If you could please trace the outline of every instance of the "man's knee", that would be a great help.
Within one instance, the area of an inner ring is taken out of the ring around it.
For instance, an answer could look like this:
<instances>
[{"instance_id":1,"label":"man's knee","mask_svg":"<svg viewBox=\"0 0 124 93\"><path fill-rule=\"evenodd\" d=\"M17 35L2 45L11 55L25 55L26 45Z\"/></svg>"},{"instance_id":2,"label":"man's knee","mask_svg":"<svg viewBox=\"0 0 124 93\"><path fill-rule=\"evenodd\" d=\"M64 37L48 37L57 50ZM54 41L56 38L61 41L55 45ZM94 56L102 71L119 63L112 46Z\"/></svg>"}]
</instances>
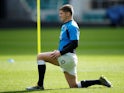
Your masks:
<instances>
[{"instance_id":1,"label":"man's knee","mask_svg":"<svg viewBox=\"0 0 124 93\"><path fill-rule=\"evenodd\" d=\"M37 55L37 60L43 60L43 54L41 53Z\"/></svg>"},{"instance_id":2,"label":"man's knee","mask_svg":"<svg viewBox=\"0 0 124 93\"><path fill-rule=\"evenodd\" d=\"M42 56L42 53L41 53L37 55L37 64L40 65L45 65L45 61Z\"/></svg>"}]
</instances>

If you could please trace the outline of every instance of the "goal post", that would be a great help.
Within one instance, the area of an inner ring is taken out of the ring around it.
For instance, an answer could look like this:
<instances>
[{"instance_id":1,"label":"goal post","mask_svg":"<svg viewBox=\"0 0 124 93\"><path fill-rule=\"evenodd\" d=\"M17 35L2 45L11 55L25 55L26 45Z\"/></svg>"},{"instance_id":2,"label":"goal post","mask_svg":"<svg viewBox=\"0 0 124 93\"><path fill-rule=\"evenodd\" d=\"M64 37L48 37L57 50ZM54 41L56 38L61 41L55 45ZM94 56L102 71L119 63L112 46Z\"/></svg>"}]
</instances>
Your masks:
<instances>
[{"instance_id":1,"label":"goal post","mask_svg":"<svg viewBox=\"0 0 124 93\"><path fill-rule=\"evenodd\" d=\"M37 53L39 54L41 51L41 26L40 13L40 0L37 0Z\"/></svg>"}]
</instances>

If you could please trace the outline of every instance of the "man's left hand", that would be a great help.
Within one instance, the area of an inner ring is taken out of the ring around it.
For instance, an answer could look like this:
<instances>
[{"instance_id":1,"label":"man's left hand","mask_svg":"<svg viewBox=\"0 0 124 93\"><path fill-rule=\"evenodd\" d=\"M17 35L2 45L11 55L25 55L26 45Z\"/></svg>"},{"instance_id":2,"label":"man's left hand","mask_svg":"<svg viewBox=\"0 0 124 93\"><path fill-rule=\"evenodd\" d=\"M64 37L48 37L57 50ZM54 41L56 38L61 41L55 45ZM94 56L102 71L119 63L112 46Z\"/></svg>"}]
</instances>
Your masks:
<instances>
[{"instance_id":1,"label":"man's left hand","mask_svg":"<svg viewBox=\"0 0 124 93\"><path fill-rule=\"evenodd\" d=\"M60 56L61 56L60 51L58 50L54 50L52 54L51 53L51 58L56 59Z\"/></svg>"}]
</instances>

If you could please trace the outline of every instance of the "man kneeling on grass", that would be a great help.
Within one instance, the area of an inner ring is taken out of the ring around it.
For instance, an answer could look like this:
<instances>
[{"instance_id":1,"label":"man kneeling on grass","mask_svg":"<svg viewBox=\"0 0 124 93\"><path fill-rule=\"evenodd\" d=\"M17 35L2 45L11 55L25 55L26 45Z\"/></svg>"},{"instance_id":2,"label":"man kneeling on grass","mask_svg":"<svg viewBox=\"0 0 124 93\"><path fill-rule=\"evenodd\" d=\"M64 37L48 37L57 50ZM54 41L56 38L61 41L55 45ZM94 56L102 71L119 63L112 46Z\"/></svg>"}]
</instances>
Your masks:
<instances>
[{"instance_id":1,"label":"man kneeling on grass","mask_svg":"<svg viewBox=\"0 0 124 93\"><path fill-rule=\"evenodd\" d=\"M30 90L44 90L44 77L46 68L46 64L44 63L48 62L55 65L60 66L62 69L66 79L71 89L72 88L86 88L93 85L102 85L108 87L112 87L111 83L104 77L102 75L99 79L95 80L83 80L79 82L78 83L77 76L77 64L78 60L75 51L78 46L79 37L80 31L79 33L79 28L76 22L74 21L73 16L74 13L72 5L66 4L68 5L63 5L59 10L59 16L61 20L63 23L61 30L59 46L58 50L52 51L54 52L50 52L40 53L37 57L37 61L38 67L39 79L36 86L28 87L25 89Z\"/></svg>"}]
</instances>

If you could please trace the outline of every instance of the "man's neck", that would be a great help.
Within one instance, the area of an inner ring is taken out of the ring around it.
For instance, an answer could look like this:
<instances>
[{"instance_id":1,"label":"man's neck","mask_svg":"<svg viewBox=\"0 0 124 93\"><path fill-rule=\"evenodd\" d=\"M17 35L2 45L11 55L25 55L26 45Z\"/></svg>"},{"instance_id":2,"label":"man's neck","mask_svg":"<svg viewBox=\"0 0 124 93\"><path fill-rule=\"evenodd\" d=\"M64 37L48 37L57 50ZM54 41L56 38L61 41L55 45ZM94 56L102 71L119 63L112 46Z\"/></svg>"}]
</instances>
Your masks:
<instances>
[{"instance_id":1,"label":"man's neck","mask_svg":"<svg viewBox=\"0 0 124 93\"><path fill-rule=\"evenodd\" d=\"M71 20L73 20L73 18L70 18L66 20L65 19L64 23L69 22Z\"/></svg>"}]
</instances>

